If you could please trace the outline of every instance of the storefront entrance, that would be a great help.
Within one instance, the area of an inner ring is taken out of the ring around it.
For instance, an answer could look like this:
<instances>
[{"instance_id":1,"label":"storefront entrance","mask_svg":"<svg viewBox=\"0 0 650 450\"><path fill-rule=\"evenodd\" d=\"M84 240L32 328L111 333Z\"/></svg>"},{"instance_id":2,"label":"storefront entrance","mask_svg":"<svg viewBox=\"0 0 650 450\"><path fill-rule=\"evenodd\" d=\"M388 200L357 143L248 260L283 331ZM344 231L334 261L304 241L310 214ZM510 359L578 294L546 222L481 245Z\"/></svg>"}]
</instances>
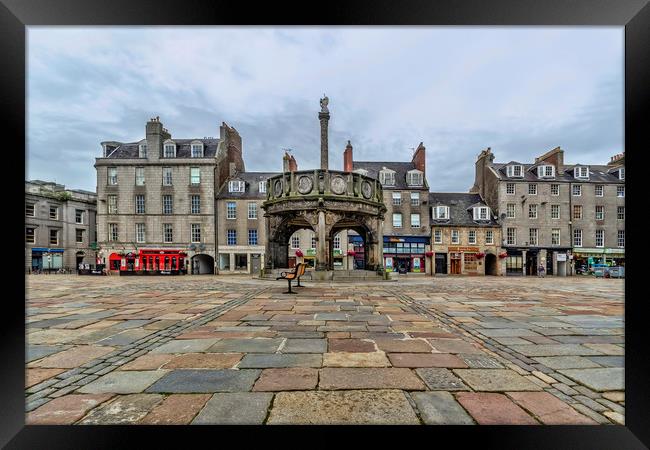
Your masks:
<instances>
[{"instance_id":1,"label":"storefront entrance","mask_svg":"<svg viewBox=\"0 0 650 450\"><path fill-rule=\"evenodd\" d=\"M490 275L494 276L498 275L497 255L491 253L487 253L485 256L485 275Z\"/></svg>"},{"instance_id":2,"label":"storefront entrance","mask_svg":"<svg viewBox=\"0 0 650 450\"><path fill-rule=\"evenodd\" d=\"M459 253L450 253L450 274L461 274L462 268L461 258L461 254Z\"/></svg>"},{"instance_id":3,"label":"storefront entrance","mask_svg":"<svg viewBox=\"0 0 650 450\"><path fill-rule=\"evenodd\" d=\"M443 253L436 253L435 256L435 273L438 274L447 274L447 255Z\"/></svg>"},{"instance_id":4,"label":"storefront entrance","mask_svg":"<svg viewBox=\"0 0 650 450\"><path fill-rule=\"evenodd\" d=\"M506 258L506 275L523 275L523 255L508 255Z\"/></svg>"},{"instance_id":5,"label":"storefront entrance","mask_svg":"<svg viewBox=\"0 0 650 450\"><path fill-rule=\"evenodd\" d=\"M537 257L538 253L530 251L526 255L526 274L529 276L533 276L537 275L538 269Z\"/></svg>"}]
</instances>

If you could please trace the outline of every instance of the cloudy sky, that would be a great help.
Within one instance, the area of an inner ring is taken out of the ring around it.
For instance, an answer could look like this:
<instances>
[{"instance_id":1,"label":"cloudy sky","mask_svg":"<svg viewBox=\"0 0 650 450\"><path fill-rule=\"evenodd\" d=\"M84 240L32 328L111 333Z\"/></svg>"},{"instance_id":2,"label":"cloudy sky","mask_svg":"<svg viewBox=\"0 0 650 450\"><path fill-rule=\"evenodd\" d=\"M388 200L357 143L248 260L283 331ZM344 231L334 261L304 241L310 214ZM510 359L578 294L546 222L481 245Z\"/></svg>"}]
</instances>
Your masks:
<instances>
[{"instance_id":1,"label":"cloudy sky","mask_svg":"<svg viewBox=\"0 0 650 450\"><path fill-rule=\"evenodd\" d=\"M623 151L623 71L624 29L620 27L135 27L28 27L28 105L27 179L54 180L71 188L96 190L94 158L101 156L100 141L136 142L144 137L145 122L157 115L174 138L217 137L223 120L242 134L247 171L280 171L283 148L291 148L301 170L319 167L319 99L325 92L330 100L330 169L342 169L342 154L348 139L352 140L355 160L410 161L413 149L423 141L427 151L427 177L432 190L466 192L473 183L474 159L483 148L491 147L497 162L527 161L559 145L565 150L565 163L605 164L612 155Z\"/></svg>"}]
</instances>

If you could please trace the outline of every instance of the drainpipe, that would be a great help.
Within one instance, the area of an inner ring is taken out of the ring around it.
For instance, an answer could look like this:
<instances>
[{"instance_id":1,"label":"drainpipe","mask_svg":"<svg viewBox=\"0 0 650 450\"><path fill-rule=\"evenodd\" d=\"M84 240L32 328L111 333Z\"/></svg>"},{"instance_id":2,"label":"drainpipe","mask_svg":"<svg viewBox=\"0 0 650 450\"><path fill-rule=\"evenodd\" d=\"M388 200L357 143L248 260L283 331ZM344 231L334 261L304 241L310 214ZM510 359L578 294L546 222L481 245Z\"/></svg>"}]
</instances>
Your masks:
<instances>
[{"instance_id":1,"label":"drainpipe","mask_svg":"<svg viewBox=\"0 0 650 450\"><path fill-rule=\"evenodd\" d=\"M214 209L213 213L214 215L214 231L215 253L215 259L214 263L215 269L215 274L219 275L219 259L218 242L218 209L217 192L218 188L217 184L217 180L218 162L214 169L214 177L213 181L214 189L213 195Z\"/></svg>"},{"instance_id":2,"label":"drainpipe","mask_svg":"<svg viewBox=\"0 0 650 450\"><path fill-rule=\"evenodd\" d=\"M568 221L569 226L569 240L572 256L573 259L569 260L569 266L570 276L574 276L575 264L575 252L573 248L573 227L572 223L573 219L572 200L572 187L573 183L569 182L569 223Z\"/></svg>"}]
</instances>

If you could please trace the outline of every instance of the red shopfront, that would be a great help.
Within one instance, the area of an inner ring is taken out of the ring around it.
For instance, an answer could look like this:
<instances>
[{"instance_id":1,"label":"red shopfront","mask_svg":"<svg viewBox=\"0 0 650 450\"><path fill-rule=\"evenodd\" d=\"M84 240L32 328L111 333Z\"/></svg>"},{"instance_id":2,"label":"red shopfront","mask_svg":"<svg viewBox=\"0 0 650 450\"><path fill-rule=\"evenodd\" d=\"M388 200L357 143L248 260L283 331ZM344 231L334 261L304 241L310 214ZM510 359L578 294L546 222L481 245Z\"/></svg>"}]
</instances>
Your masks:
<instances>
[{"instance_id":1,"label":"red shopfront","mask_svg":"<svg viewBox=\"0 0 650 450\"><path fill-rule=\"evenodd\" d=\"M141 275L158 274L169 275L187 273L187 254L179 250L167 250L148 249L141 250L137 253L128 253L125 255L111 254L109 258L111 270L119 270L121 274L137 274Z\"/></svg>"}]
</instances>

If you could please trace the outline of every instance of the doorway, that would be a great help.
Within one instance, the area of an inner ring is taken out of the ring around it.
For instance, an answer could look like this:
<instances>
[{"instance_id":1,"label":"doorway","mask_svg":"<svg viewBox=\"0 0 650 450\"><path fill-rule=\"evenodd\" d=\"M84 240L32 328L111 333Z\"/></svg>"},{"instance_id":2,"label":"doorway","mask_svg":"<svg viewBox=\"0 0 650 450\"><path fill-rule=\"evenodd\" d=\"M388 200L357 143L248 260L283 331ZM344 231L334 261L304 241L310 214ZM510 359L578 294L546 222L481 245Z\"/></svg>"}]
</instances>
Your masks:
<instances>
[{"instance_id":1,"label":"doorway","mask_svg":"<svg viewBox=\"0 0 650 450\"><path fill-rule=\"evenodd\" d=\"M495 254L489 253L485 255L485 274L488 275L494 276L498 275L497 264L497 258Z\"/></svg>"},{"instance_id":2,"label":"doorway","mask_svg":"<svg viewBox=\"0 0 650 450\"><path fill-rule=\"evenodd\" d=\"M461 274L461 254L459 253L451 253L450 256L451 269L450 272L452 274Z\"/></svg>"},{"instance_id":3,"label":"doorway","mask_svg":"<svg viewBox=\"0 0 650 450\"><path fill-rule=\"evenodd\" d=\"M447 255L443 253L436 253L435 256L435 273L438 274L447 274Z\"/></svg>"},{"instance_id":4,"label":"doorway","mask_svg":"<svg viewBox=\"0 0 650 450\"><path fill-rule=\"evenodd\" d=\"M260 272L261 262L260 254L252 254L251 257L251 273L256 274Z\"/></svg>"}]
</instances>

